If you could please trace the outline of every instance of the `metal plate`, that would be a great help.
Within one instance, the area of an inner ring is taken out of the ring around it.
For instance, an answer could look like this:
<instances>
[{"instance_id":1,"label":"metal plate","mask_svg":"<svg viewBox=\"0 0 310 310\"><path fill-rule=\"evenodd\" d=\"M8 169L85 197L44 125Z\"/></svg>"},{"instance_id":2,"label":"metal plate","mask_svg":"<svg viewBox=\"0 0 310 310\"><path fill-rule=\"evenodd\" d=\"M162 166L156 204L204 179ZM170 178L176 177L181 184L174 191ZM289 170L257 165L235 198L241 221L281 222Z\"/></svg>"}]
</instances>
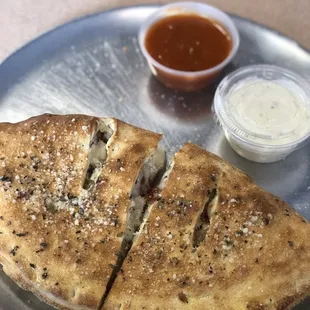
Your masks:
<instances>
[{"instance_id":1,"label":"metal plate","mask_svg":"<svg viewBox=\"0 0 310 310\"><path fill-rule=\"evenodd\" d=\"M8 58L0 67L0 121L19 121L34 115L45 113L82 113L100 116L114 116L136 125L165 134L164 144L170 156L186 141L190 140L205 147L248 173L259 185L289 202L302 214L310 220L310 144L294 153L285 160L274 164L257 164L239 157L227 144L221 132L213 122L210 110L215 86L198 93L186 94L167 89L152 77L137 44L137 32L141 24L158 6L139 6L113 10L83 18L60 27L32 42ZM255 23L233 16L241 36L241 44L239 52L224 74L241 66L257 63L270 63L289 68L310 79L310 54L295 42L275 32ZM39 301L30 293L22 291L0 271L0 309L52 309ZM309 309L309 299L297 309Z\"/></svg>"}]
</instances>

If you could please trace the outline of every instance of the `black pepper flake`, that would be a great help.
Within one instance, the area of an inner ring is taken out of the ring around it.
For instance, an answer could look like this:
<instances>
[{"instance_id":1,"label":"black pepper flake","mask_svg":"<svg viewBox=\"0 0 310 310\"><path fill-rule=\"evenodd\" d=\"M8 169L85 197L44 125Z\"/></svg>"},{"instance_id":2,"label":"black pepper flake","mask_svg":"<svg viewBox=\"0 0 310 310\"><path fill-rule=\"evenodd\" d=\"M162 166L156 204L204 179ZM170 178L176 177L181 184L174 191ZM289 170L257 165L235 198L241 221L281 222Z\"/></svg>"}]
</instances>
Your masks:
<instances>
[{"instance_id":1,"label":"black pepper flake","mask_svg":"<svg viewBox=\"0 0 310 310\"><path fill-rule=\"evenodd\" d=\"M30 263L30 267L33 269L36 269L36 265L32 263Z\"/></svg>"},{"instance_id":2,"label":"black pepper flake","mask_svg":"<svg viewBox=\"0 0 310 310\"><path fill-rule=\"evenodd\" d=\"M41 248L43 249L47 248L48 244L45 242L41 242L40 245Z\"/></svg>"},{"instance_id":3,"label":"black pepper flake","mask_svg":"<svg viewBox=\"0 0 310 310\"><path fill-rule=\"evenodd\" d=\"M117 227L119 223L119 220L118 219L114 219L113 221L112 219L112 223L114 227Z\"/></svg>"},{"instance_id":4,"label":"black pepper flake","mask_svg":"<svg viewBox=\"0 0 310 310\"><path fill-rule=\"evenodd\" d=\"M294 242L292 241L288 241L288 243L290 247L294 247Z\"/></svg>"},{"instance_id":5,"label":"black pepper flake","mask_svg":"<svg viewBox=\"0 0 310 310\"><path fill-rule=\"evenodd\" d=\"M23 237L27 235L28 233L29 232L25 232L21 233L16 233L16 236L21 237Z\"/></svg>"},{"instance_id":6,"label":"black pepper flake","mask_svg":"<svg viewBox=\"0 0 310 310\"><path fill-rule=\"evenodd\" d=\"M78 212L80 215L84 215L84 210L81 206L78 210Z\"/></svg>"},{"instance_id":7,"label":"black pepper flake","mask_svg":"<svg viewBox=\"0 0 310 310\"><path fill-rule=\"evenodd\" d=\"M214 255L217 254L217 250L215 249L213 249L213 253Z\"/></svg>"},{"instance_id":8,"label":"black pepper flake","mask_svg":"<svg viewBox=\"0 0 310 310\"><path fill-rule=\"evenodd\" d=\"M181 302L182 301L184 303L188 303L188 299L186 295L182 292L178 294L178 296Z\"/></svg>"},{"instance_id":9,"label":"black pepper flake","mask_svg":"<svg viewBox=\"0 0 310 310\"><path fill-rule=\"evenodd\" d=\"M82 262L80 258L79 257L76 261L77 264L80 264Z\"/></svg>"},{"instance_id":10,"label":"black pepper flake","mask_svg":"<svg viewBox=\"0 0 310 310\"><path fill-rule=\"evenodd\" d=\"M48 273L46 271L42 274L42 278L45 279L48 277Z\"/></svg>"},{"instance_id":11,"label":"black pepper flake","mask_svg":"<svg viewBox=\"0 0 310 310\"><path fill-rule=\"evenodd\" d=\"M14 256L15 256L17 251L19 248L19 246L15 246L10 252L11 255Z\"/></svg>"},{"instance_id":12,"label":"black pepper flake","mask_svg":"<svg viewBox=\"0 0 310 310\"><path fill-rule=\"evenodd\" d=\"M188 285L189 283L189 279L191 279L187 276L185 276L180 279L180 283L184 286Z\"/></svg>"},{"instance_id":13,"label":"black pepper flake","mask_svg":"<svg viewBox=\"0 0 310 310\"><path fill-rule=\"evenodd\" d=\"M242 230L238 230L237 232L236 230L236 235L241 236L244 234Z\"/></svg>"},{"instance_id":14,"label":"black pepper flake","mask_svg":"<svg viewBox=\"0 0 310 310\"><path fill-rule=\"evenodd\" d=\"M23 199L23 198L27 200L28 199L30 198L30 194L24 191L18 191L18 188L17 190L16 199Z\"/></svg>"},{"instance_id":15,"label":"black pepper flake","mask_svg":"<svg viewBox=\"0 0 310 310\"><path fill-rule=\"evenodd\" d=\"M76 231L76 234L80 234L81 232L81 230Z\"/></svg>"},{"instance_id":16,"label":"black pepper flake","mask_svg":"<svg viewBox=\"0 0 310 310\"><path fill-rule=\"evenodd\" d=\"M259 261L257 257L254 261L256 262L254 263L258 263Z\"/></svg>"},{"instance_id":17,"label":"black pepper flake","mask_svg":"<svg viewBox=\"0 0 310 310\"><path fill-rule=\"evenodd\" d=\"M55 286L58 286L60 284L57 282L56 281Z\"/></svg>"},{"instance_id":18,"label":"black pepper flake","mask_svg":"<svg viewBox=\"0 0 310 310\"><path fill-rule=\"evenodd\" d=\"M6 176L0 176L0 181L4 182L8 182L12 183L12 181L10 177Z\"/></svg>"},{"instance_id":19,"label":"black pepper flake","mask_svg":"<svg viewBox=\"0 0 310 310\"><path fill-rule=\"evenodd\" d=\"M179 246L181 250L180 251L182 252L187 249L187 247L186 243L183 243Z\"/></svg>"},{"instance_id":20,"label":"black pepper flake","mask_svg":"<svg viewBox=\"0 0 310 310\"><path fill-rule=\"evenodd\" d=\"M216 175L214 174L211 175L211 180L215 182L216 180Z\"/></svg>"},{"instance_id":21,"label":"black pepper flake","mask_svg":"<svg viewBox=\"0 0 310 310\"><path fill-rule=\"evenodd\" d=\"M184 201L180 200L177 202L178 207L179 206L184 206Z\"/></svg>"},{"instance_id":22,"label":"black pepper flake","mask_svg":"<svg viewBox=\"0 0 310 310\"><path fill-rule=\"evenodd\" d=\"M224 239L225 244L228 246L230 246L234 244L234 242L232 240L228 239Z\"/></svg>"},{"instance_id":23,"label":"black pepper flake","mask_svg":"<svg viewBox=\"0 0 310 310\"><path fill-rule=\"evenodd\" d=\"M269 220L267 217L263 217L262 220L265 225L268 225L270 221Z\"/></svg>"},{"instance_id":24,"label":"black pepper flake","mask_svg":"<svg viewBox=\"0 0 310 310\"><path fill-rule=\"evenodd\" d=\"M63 195L59 197L59 199L62 203L63 202L67 201L67 197Z\"/></svg>"}]
</instances>

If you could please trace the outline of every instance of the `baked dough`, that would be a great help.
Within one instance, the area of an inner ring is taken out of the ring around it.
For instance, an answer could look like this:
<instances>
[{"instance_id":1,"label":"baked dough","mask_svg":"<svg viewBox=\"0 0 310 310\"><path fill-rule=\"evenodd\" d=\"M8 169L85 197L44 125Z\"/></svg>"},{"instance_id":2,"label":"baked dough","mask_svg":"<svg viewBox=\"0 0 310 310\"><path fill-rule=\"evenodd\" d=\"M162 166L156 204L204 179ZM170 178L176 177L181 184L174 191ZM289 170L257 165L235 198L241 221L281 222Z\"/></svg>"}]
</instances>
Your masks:
<instances>
[{"instance_id":1,"label":"baked dough","mask_svg":"<svg viewBox=\"0 0 310 310\"><path fill-rule=\"evenodd\" d=\"M127 124L115 119L102 119L80 115L43 115L16 124L4 123L0 124L0 259L4 272L20 286L34 293L45 302L60 309L95 309L99 307L118 257L122 252L122 244L124 237L130 235L128 231L127 218L132 201L132 192L141 172L154 156L161 136ZM154 177L163 164L163 153L154 165L146 183ZM139 189L135 189L135 199L139 193Z\"/></svg>"},{"instance_id":2,"label":"baked dough","mask_svg":"<svg viewBox=\"0 0 310 310\"><path fill-rule=\"evenodd\" d=\"M310 293L310 224L285 202L258 187L243 173L218 157L192 144L188 144L176 154L173 163L149 198L149 210L145 212L146 197L156 176L164 164L164 154L158 147L161 136L111 118L99 118L80 115L43 115L16 124L0 123L0 261L4 270L19 286L31 291L48 304L61 309L98 309L104 300L103 310L148 309L153 310L194 309L249 310L290 309Z\"/></svg>"},{"instance_id":3,"label":"baked dough","mask_svg":"<svg viewBox=\"0 0 310 310\"><path fill-rule=\"evenodd\" d=\"M170 310L174 309L243 310L289 309L310 293L310 224L286 203L255 185L248 176L218 157L192 144L187 144L175 157L170 173L164 177L163 188L159 193L141 232L127 256L103 308L104 310L127 309Z\"/></svg>"}]
</instances>

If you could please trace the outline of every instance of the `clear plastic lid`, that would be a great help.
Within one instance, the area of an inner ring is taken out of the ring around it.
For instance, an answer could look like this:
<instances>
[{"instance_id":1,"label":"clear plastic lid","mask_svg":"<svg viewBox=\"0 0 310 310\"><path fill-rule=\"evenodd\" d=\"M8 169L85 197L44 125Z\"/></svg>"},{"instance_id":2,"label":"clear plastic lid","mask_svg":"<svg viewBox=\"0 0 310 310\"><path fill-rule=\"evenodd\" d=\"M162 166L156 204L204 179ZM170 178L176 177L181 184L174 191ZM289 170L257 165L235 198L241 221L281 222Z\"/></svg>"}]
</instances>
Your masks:
<instances>
[{"instance_id":1,"label":"clear plastic lid","mask_svg":"<svg viewBox=\"0 0 310 310\"><path fill-rule=\"evenodd\" d=\"M224 78L218 87L215 96L213 109L218 123L225 131L234 136L239 140L254 147L275 148L300 147L309 141L310 137L310 84L305 80L296 74L288 70L276 66L268 65L256 65L242 68L230 74Z\"/></svg>"}]
</instances>

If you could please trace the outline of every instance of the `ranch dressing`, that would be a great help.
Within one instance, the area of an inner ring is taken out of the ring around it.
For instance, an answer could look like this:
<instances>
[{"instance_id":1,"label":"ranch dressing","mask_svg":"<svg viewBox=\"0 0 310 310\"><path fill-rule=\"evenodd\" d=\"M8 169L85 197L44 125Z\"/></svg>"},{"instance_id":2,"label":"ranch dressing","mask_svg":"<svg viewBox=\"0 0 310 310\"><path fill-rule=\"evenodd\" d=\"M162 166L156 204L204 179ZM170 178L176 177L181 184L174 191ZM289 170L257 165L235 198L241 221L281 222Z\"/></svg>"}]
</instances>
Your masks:
<instances>
[{"instance_id":1,"label":"ranch dressing","mask_svg":"<svg viewBox=\"0 0 310 310\"><path fill-rule=\"evenodd\" d=\"M310 129L310 117L309 106L305 105L304 99L294 84L292 84L287 81L269 81L261 79L250 79L244 81L233 90L228 98L227 106L231 119L235 126L244 132L244 138L252 142L267 145L283 145L295 142L304 136Z\"/></svg>"},{"instance_id":2,"label":"ranch dressing","mask_svg":"<svg viewBox=\"0 0 310 310\"><path fill-rule=\"evenodd\" d=\"M217 88L212 109L215 122L223 132L230 146L241 156L252 161L263 163L270 163L284 159L293 152L310 142L310 84L296 73L283 68L271 65L254 65L241 68L227 75L221 82Z\"/></svg>"}]
</instances>

